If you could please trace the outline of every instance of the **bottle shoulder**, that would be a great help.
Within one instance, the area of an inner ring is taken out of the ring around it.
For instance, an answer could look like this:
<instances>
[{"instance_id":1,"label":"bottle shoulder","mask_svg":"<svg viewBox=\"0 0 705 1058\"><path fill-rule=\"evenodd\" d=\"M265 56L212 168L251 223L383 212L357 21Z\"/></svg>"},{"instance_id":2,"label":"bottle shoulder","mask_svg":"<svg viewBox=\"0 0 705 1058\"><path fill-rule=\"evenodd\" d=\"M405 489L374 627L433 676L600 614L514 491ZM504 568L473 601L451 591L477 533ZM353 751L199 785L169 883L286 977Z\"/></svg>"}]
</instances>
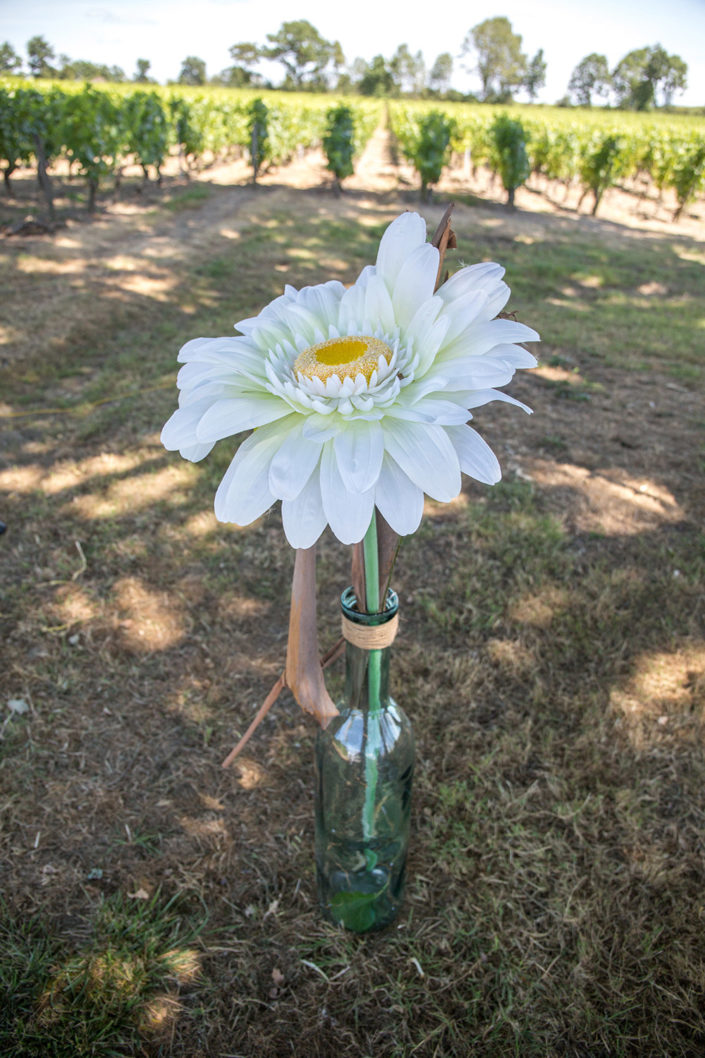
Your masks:
<instances>
[{"instance_id":1,"label":"bottle shoulder","mask_svg":"<svg viewBox=\"0 0 705 1058\"><path fill-rule=\"evenodd\" d=\"M392 698L385 701L377 714L370 714L367 709L352 708L344 703L339 704L339 715L333 718L325 730L319 730L317 737L319 752L330 750L342 757L353 759L360 757L364 752L367 744L374 741L378 752L389 754L413 750L413 734L411 722L405 712Z\"/></svg>"}]
</instances>

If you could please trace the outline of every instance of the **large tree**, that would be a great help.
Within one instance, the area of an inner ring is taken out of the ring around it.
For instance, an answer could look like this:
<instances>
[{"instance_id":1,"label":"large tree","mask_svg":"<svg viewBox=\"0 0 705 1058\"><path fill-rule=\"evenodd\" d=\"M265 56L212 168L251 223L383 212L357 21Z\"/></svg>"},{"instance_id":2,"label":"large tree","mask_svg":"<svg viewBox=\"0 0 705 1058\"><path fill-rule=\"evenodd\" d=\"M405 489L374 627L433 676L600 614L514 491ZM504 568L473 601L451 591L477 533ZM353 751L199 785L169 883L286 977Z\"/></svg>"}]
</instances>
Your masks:
<instances>
[{"instance_id":1,"label":"large tree","mask_svg":"<svg viewBox=\"0 0 705 1058\"><path fill-rule=\"evenodd\" d=\"M686 62L681 57L674 54L669 58L671 59L669 72L663 79L661 86L664 98L664 105L670 106L673 100L673 96L676 92L681 93L685 91L687 87L687 73L688 67Z\"/></svg>"},{"instance_id":2,"label":"large tree","mask_svg":"<svg viewBox=\"0 0 705 1058\"><path fill-rule=\"evenodd\" d=\"M414 56L406 43L399 45L389 65L401 92L416 95L420 94L423 90L425 82L425 66L422 52L418 51Z\"/></svg>"},{"instance_id":3,"label":"large tree","mask_svg":"<svg viewBox=\"0 0 705 1058\"><path fill-rule=\"evenodd\" d=\"M152 80L150 77L148 72L151 66L151 62L149 60L142 58L138 58L136 64L136 69L133 77L133 81L139 83L148 83Z\"/></svg>"},{"instance_id":4,"label":"large tree","mask_svg":"<svg viewBox=\"0 0 705 1058\"><path fill-rule=\"evenodd\" d=\"M178 79L178 83L189 85L203 85L206 81L206 65L205 61L195 56L188 56L183 60Z\"/></svg>"},{"instance_id":5,"label":"large tree","mask_svg":"<svg viewBox=\"0 0 705 1058\"><path fill-rule=\"evenodd\" d=\"M655 47L651 48L646 70L646 76L654 83L654 96L660 91L662 95L662 101L664 105L671 105L674 93L686 91L687 83L687 63L679 56L675 54L669 55L661 45L657 43Z\"/></svg>"},{"instance_id":6,"label":"large tree","mask_svg":"<svg viewBox=\"0 0 705 1058\"><path fill-rule=\"evenodd\" d=\"M583 59L574 69L569 80L568 89L580 106L591 107L593 94L604 97L608 95L612 83L607 59L603 54L591 53Z\"/></svg>"},{"instance_id":7,"label":"large tree","mask_svg":"<svg viewBox=\"0 0 705 1058\"><path fill-rule=\"evenodd\" d=\"M447 52L438 55L429 73L429 86L431 90L443 94L449 90L453 69L453 60L451 54Z\"/></svg>"},{"instance_id":8,"label":"large tree","mask_svg":"<svg viewBox=\"0 0 705 1058\"><path fill-rule=\"evenodd\" d=\"M5 42L0 45L0 73L14 73L18 72L22 65L22 59L9 42Z\"/></svg>"},{"instance_id":9,"label":"large tree","mask_svg":"<svg viewBox=\"0 0 705 1058\"><path fill-rule=\"evenodd\" d=\"M612 75L613 85L619 106L629 109L646 110L657 104L657 93L661 91L664 102L669 103L676 91L684 91L686 87L687 65L679 55L669 55L661 45L657 45L634 50L627 54L616 67Z\"/></svg>"},{"instance_id":10,"label":"large tree","mask_svg":"<svg viewBox=\"0 0 705 1058\"><path fill-rule=\"evenodd\" d=\"M320 87L325 86L325 73L329 66L339 67L345 62L339 42L331 42L324 39L313 25L305 19L283 22L276 34L266 34L271 47L262 49L262 56L281 62L286 71L284 86L289 88Z\"/></svg>"},{"instance_id":11,"label":"large tree","mask_svg":"<svg viewBox=\"0 0 705 1058\"><path fill-rule=\"evenodd\" d=\"M62 79L87 81L100 80L112 82L124 82L126 78L124 70L120 67L97 63L87 60L73 60L63 53L59 58L58 76Z\"/></svg>"},{"instance_id":12,"label":"large tree","mask_svg":"<svg viewBox=\"0 0 705 1058\"><path fill-rule=\"evenodd\" d=\"M26 46L28 58L28 63L31 74L36 78L43 77L50 77L56 72L51 65L51 60L55 59L55 52L52 46L40 35L36 35L28 41Z\"/></svg>"},{"instance_id":13,"label":"large tree","mask_svg":"<svg viewBox=\"0 0 705 1058\"><path fill-rule=\"evenodd\" d=\"M256 44L252 42L241 42L233 45L229 49L230 55L233 60L233 65L224 70L221 76L221 80L234 87L243 87L254 84L261 80L254 69L262 54L262 49Z\"/></svg>"},{"instance_id":14,"label":"large tree","mask_svg":"<svg viewBox=\"0 0 705 1058\"><path fill-rule=\"evenodd\" d=\"M521 50L522 36L514 33L509 19L503 16L497 16L486 20L476 26L467 34L462 47L462 54L475 53L475 63L468 67L471 71L479 73L482 84L482 98L486 101L510 101L514 90L522 85L526 71L527 59Z\"/></svg>"},{"instance_id":15,"label":"large tree","mask_svg":"<svg viewBox=\"0 0 705 1058\"><path fill-rule=\"evenodd\" d=\"M379 54L372 59L369 65L364 64L364 60L354 60L353 69L357 74L361 74L358 84L358 90L362 95L383 97L394 95L396 90L396 84L393 72L383 56ZM364 73L361 67L365 66Z\"/></svg>"},{"instance_id":16,"label":"large tree","mask_svg":"<svg viewBox=\"0 0 705 1058\"><path fill-rule=\"evenodd\" d=\"M545 85L547 64L544 58L544 54L543 49L539 49L533 57L528 63L524 77L523 86L526 90L532 103L536 98L539 91Z\"/></svg>"}]
</instances>

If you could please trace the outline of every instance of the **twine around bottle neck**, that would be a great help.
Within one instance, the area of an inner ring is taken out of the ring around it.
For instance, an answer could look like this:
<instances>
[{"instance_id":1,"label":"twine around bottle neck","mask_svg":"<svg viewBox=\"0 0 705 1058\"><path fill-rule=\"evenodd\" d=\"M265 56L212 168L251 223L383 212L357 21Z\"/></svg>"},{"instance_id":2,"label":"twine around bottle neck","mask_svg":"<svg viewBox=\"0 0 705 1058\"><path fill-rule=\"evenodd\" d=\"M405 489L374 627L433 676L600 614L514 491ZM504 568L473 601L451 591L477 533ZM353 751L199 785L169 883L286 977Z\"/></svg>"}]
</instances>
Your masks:
<instances>
[{"instance_id":1,"label":"twine around bottle neck","mask_svg":"<svg viewBox=\"0 0 705 1058\"><path fill-rule=\"evenodd\" d=\"M398 613L382 624L376 625L363 625L350 620L343 613L341 617L342 627L342 634L346 641L361 649L369 651L383 649L390 647L396 637L398 626Z\"/></svg>"}]
</instances>

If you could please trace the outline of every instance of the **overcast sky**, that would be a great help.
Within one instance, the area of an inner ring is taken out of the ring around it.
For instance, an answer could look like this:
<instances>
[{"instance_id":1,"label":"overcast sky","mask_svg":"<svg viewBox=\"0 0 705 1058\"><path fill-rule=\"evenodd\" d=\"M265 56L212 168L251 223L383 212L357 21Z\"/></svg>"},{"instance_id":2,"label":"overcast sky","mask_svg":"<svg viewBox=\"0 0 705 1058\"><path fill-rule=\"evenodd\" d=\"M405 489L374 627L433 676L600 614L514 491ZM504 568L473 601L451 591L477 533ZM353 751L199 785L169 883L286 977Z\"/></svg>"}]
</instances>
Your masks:
<instances>
[{"instance_id":1,"label":"overcast sky","mask_svg":"<svg viewBox=\"0 0 705 1058\"><path fill-rule=\"evenodd\" d=\"M340 41L348 63L358 56L368 60L380 52L388 59L402 42L414 52L421 50L429 67L439 53L449 51L455 58L454 86L464 91L479 89L478 76L463 72L459 55L466 32L483 19L504 14L523 38L523 49L530 57L541 47L547 62L547 83L539 99L551 103L565 94L572 68L592 51L606 55L611 68L631 49L659 43L670 53L678 54L688 63L688 91L674 101L691 105L705 105L705 0L592 0L580 4L566 0L501 0L495 8L466 5L441 5L434 16L434 5L405 0L403 19L397 14L401 7L373 0L333 3L328 0L302 0L293 7L290 0L0 0L0 42L7 39L25 59L25 44L34 34L42 34L59 54L122 67L130 77L139 57L151 61L151 73L161 82L178 77L182 60L189 54L205 59L209 76L229 66L228 46L241 41L266 42L266 33L276 31L283 21L305 18L327 39ZM283 76L280 66L271 63L266 73L276 84Z\"/></svg>"}]
</instances>

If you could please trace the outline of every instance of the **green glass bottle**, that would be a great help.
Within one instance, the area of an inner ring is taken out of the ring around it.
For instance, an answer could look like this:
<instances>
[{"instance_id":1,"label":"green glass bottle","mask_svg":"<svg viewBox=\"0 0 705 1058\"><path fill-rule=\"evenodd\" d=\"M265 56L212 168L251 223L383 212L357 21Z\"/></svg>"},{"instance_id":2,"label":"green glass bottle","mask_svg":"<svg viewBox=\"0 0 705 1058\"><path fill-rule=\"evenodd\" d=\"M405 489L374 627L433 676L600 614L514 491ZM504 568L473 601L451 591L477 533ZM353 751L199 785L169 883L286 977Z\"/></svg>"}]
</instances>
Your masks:
<instances>
[{"instance_id":1,"label":"green glass bottle","mask_svg":"<svg viewBox=\"0 0 705 1058\"><path fill-rule=\"evenodd\" d=\"M339 714L316 738L316 866L319 898L323 914L330 920L360 933L380 928L392 922L400 907L404 888L409 831L411 793L414 761L414 741L410 720L389 695L388 686L390 647L369 649L346 642L346 678L344 699L338 704ZM341 597L343 616L358 629L377 629L396 618L398 607L397 595L389 590L383 612L375 614L359 613L353 589L347 589Z\"/></svg>"}]
</instances>

